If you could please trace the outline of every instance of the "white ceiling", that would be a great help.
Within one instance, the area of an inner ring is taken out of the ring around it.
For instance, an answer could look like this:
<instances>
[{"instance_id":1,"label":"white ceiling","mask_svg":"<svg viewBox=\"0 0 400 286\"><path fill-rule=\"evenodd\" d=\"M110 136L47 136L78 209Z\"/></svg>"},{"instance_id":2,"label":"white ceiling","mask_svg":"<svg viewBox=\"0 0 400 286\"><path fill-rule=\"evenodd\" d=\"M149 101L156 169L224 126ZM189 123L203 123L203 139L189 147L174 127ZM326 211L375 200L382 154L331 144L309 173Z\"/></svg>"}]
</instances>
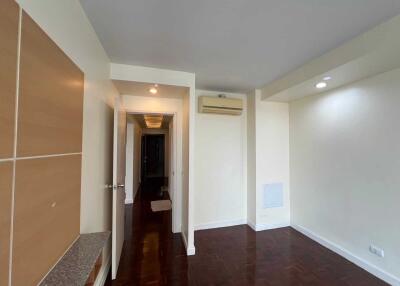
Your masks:
<instances>
[{"instance_id":1,"label":"white ceiling","mask_svg":"<svg viewBox=\"0 0 400 286\"><path fill-rule=\"evenodd\" d=\"M281 101L286 102L296 100L303 97L328 91L370 77L395 69L400 68L400 59L399 55L400 47L400 37L398 37L400 29L400 15L364 33L343 45L311 61L297 69L287 74L283 77L268 84L261 89L261 98L271 101ZM324 80L328 86L322 89L316 88L316 84ZM328 81L323 79L327 77L331 78Z\"/></svg>"},{"instance_id":2,"label":"white ceiling","mask_svg":"<svg viewBox=\"0 0 400 286\"><path fill-rule=\"evenodd\" d=\"M236 92L241 92L260 87L351 39L359 34L400 13L400 1L396 0L219 0L120 0L116 1L104 0L81 0L82 5L112 62L169 69L196 73L196 88Z\"/></svg>"}]
</instances>

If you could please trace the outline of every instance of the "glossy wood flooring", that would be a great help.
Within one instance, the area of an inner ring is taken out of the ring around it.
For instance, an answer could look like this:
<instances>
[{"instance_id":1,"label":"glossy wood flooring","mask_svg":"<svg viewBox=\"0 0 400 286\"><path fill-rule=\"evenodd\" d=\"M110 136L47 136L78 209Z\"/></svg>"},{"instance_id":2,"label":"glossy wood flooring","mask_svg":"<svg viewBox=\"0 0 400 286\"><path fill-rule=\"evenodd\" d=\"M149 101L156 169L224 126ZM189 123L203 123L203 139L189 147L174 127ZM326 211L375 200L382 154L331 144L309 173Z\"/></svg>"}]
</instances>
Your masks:
<instances>
[{"instance_id":1,"label":"glossy wood flooring","mask_svg":"<svg viewBox=\"0 0 400 286\"><path fill-rule=\"evenodd\" d=\"M183 242L179 234L171 234L171 211L152 213L150 209L150 200L165 198L158 193L157 188L149 187L141 191L134 205L126 206L126 239L117 278L112 283L109 278L105 285L193 285L197 286L208 285L320 285L388 285L339 256L309 239L291 228L285 228L259 232L255 232L246 225L212 230L196 231L195 236L196 256L186 257Z\"/></svg>"}]
</instances>

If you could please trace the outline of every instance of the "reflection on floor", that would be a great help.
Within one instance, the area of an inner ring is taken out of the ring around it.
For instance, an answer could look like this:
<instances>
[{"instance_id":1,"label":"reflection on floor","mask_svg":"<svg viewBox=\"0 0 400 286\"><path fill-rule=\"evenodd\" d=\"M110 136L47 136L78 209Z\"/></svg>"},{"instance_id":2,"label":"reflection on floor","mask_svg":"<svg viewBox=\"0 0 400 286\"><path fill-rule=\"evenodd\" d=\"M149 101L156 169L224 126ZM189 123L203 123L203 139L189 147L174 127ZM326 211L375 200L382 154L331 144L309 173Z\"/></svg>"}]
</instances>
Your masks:
<instances>
[{"instance_id":1,"label":"reflection on floor","mask_svg":"<svg viewBox=\"0 0 400 286\"><path fill-rule=\"evenodd\" d=\"M181 273L185 273L187 268L186 253L180 234L174 234L171 232L172 226L171 224L172 220L171 211L152 212L151 207L151 201L165 199L169 199L168 192L161 192L161 186L165 183L164 179L149 179L139 190L133 205L127 205L125 211L126 216L125 235L125 241L118 272L117 279L111 282L109 276L105 285L167 285L168 280L174 277L180 277ZM175 281L182 281L180 278Z\"/></svg>"},{"instance_id":2,"label":"reflection on floor","mask_svg":"<svg viewBox=\"0 0 400 286\"><path fill-rule=\"evenodd\" d=\"M150 183L141 190L134 204L126 207L126 239L118 273L117 279L111 282L109 278L105 285L194 285L198 286L209 285L318 285L386 285L386 284L353 264L302 235L291 228L285 228L255 233L247 225L196 232L195 236L196 256L187 257L180 234L171 234L171 211L153 213L150 208L150 200L167 198L167 194L159 193L159 183Z\"/></svg>"}]
</instances>

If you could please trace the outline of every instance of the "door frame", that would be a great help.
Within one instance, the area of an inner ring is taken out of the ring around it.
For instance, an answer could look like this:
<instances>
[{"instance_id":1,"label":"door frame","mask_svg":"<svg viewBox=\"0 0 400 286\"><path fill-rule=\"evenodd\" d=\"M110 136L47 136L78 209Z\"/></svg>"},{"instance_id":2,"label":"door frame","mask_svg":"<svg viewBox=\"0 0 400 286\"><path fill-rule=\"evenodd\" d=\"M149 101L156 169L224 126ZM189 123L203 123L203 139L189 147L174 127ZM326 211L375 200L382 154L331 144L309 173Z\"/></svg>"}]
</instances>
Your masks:
<instances>
[{"instance_id":1,"label":"door frame","mask_svg":"<svg viewBox=\"0 0 400 286\"><path fill-rule=\"evenodd\" d=\"M118 269L124 243L125 239L125 200L126 192L125 194L126 156L126 130L127 126L126 117L127 113L123 106L123 100L119 95L115 99L113 113L114 111L113 134L113 179L111 187L112 195L112 216L111 261L111 276L112 280L116 279ZM118 203L120 203L120 208L118 208Z\"/></svg>"},{"instance_id":2,"label":"door frame","mask_svg":"<svg viewBox=\"0 0 400 286\"><path fill-rule=\"evenodd\" d=\"M188 89L188 115L188 130L189 134L188 143L188 158L189 170L182 169L177 175L187 178L187 199L185 208L185 218L180 227L184 230L181 234L186 248L187 255L195 255L194 235L195 215L195 206L194 202L195 192L195 164L194 160L195 156L195 137L196 103L197 99L196 94L196 77L194 73L146 67L134 65L130 65L110 63L110 79L113 81L136 82L152 84L156 83L160 85L166 85L184 87ZM164 110L165 106L155 105L150 105L158 111L174 112L178 110ZM150 109L143 105L138 105L139 108L146 109ZM126 96L130 93L124 93ZM137 107L130 107L134 109Z\"/></svg>"},{"instance_id":3,"label":"door frame","mask_svg":"<svg viewBox=\"0 0 400 286\"><path fill-rule=\"evenodd\" d=\"M127 109L126 111L127 115L132 114L166 115L172 116L172 134L170 131L170 136L172 136L172 143L169 147L170 151L171 150L169 166L170 164L169 177L169 185L171 188L169 191L172 204L172 232L177 233L181 232L182 220L181 213L182 215L182 187L183 179L181 174L182 172L178 170L178 162L181 161L182 163L182 150L178 153L178 146L180 145L182 148L182 124L178 124L178 117L181 116L178 112L150 112L146 110L132 109ZM140 177L142 177L142 167L140 167ZM180 168L182 168L182 164L181 162ZM163 139L167 141L167 138Z\"/></svg>"}]
</instances>

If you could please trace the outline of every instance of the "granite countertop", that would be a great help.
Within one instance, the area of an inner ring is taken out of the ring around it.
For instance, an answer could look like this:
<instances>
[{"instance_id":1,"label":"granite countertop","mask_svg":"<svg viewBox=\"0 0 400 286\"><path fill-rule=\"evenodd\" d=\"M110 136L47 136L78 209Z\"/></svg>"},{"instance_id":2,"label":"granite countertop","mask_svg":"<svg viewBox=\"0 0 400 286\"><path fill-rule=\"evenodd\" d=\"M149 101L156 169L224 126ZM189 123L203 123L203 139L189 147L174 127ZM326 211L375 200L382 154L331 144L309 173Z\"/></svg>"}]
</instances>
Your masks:
<instances>
[{"instance_id":1,"label":"granite countertop","mask_svg":"<svg viewBox=\"0 0 400 286\"><path fill-rule=\"evenodd\" d=\"M67 252L39 285L44 286L84 286L98 258L109 239L111 232L98 232L100 233L81 234L77 240Z\"/></svg>"}]
</instances>

